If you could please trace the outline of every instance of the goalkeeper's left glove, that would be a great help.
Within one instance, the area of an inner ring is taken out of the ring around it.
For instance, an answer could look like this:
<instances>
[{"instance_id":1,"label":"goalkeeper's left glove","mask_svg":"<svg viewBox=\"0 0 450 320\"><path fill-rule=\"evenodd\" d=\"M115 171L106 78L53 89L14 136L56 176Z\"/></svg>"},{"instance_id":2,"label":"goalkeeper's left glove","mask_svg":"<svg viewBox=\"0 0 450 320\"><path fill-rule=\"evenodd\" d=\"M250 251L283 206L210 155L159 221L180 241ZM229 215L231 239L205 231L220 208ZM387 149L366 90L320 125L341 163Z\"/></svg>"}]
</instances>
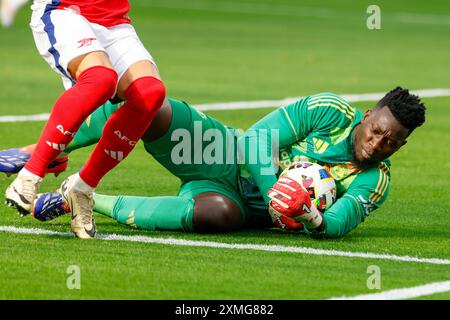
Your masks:
<instances>
[{"instance_id":1,"label":"goalkeeper's left glove","mask_svg":"<svg viewBox=\"0 0 450 320\"><path fill-rule=\"evenodd\" d=\"M279 179L269 191L267 195L271 199L269 203L269 212L273 221L275 217L284 216L292 219L305 225L308 230L313 230L322 226L323 220L322 215L311 200L311 199L306 189L298 182L288 177L280 177Z\"/></svg>"}]
</instances>

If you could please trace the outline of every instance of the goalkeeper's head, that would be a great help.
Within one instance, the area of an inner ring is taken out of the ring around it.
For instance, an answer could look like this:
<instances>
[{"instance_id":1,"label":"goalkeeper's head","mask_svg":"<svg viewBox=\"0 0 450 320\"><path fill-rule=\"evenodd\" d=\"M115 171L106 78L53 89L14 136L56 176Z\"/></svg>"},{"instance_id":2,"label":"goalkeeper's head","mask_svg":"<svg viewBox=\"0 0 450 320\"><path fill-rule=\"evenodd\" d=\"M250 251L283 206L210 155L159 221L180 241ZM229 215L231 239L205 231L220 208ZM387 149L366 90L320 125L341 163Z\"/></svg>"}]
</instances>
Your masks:
<instances>
[{"instance_id":1,"label":"goalkeeper's head","mask_svg":"<svg viewBox=\"0 0 450 320\"><path fill-rule=\"evenodd\" d=\"M425 120L425 107L418 96L409 93L407 89L397 87L385 95L377 104L374 108L366 112L360 124L355 128L354 135L354 156L357 162L362 166L373 165L389 157L407 143L407 138L414 129L422 125Z\"/></svg>"}]
</instances>

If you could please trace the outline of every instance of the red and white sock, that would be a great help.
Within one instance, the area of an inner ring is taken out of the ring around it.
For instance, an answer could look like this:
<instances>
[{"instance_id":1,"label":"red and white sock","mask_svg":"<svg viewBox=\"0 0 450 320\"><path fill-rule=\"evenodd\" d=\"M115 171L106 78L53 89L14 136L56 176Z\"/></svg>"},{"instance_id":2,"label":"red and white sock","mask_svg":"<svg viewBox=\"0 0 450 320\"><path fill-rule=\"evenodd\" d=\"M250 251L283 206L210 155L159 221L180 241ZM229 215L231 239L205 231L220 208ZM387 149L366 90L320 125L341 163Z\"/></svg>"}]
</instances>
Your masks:
<instances>
[{"instance_id":1,"label":"red and white sock","mask_svg":"<svg viewBox=\"0 0 450 320\"><path fill-rule=\"evenodd\" d=\"M44 177L48 164L55 159L61 153L74 137L76 132L84 121L93 111L112 97L115 92L117 84L117 73L112 69L101 66L97 66L85 70L79 76L75 85L60 96L53 107L50 117L40 137L35 150L25 167L30 172L40 177Z\"/></svg>"},{"instance_id":2,"label":"red and white sock","mask_svg":"<svg viewBox=\"0 0 450 320\"><path fill-rule=\"evenodd\" d=\"M80 177L89 185L95 188L103 176L125 159L145 132L165 99L165 88L163 83L159 80L153 77L143 77L134 81L125 92L126 103L111 115L104 127L102 136L90 157L80 172Z\"/></svg>"}]
</instances>

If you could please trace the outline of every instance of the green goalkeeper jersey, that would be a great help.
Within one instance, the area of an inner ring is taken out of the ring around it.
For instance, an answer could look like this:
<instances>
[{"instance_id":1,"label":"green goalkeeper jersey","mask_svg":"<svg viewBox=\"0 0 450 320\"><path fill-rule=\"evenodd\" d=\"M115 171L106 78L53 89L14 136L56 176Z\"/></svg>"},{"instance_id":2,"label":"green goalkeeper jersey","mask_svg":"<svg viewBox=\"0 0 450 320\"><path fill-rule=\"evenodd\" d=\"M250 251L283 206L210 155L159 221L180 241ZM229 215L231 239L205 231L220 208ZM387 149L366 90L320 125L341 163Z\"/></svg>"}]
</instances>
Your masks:
<instances>
[{"instance_id":1,"label":"green goalkeeper jersey","mask_svg":"<svg viewBox=\"0 0 450 320\"><path fill-rule=\"evenodd\" d=\"M293 162L306 159L320 164L327 168L336 182L337 190L337 200L324 214L325 228L321 235L336 237L344 235L361 223L370 213L381 205L386 199L390 186L389 159L372 167L362 170L354 163L353 131L356 125L360 123L363 113L349 104L346 100L332 93L322 93L307 97L287 106L282 107L274 111L253 125L239 140L239 147L245 164L241 166L241 188L248 205L253 210L265 210L268 202L267 192L273 186L282 170ZM272 161L266 161L259 156L264 153L268 158L273 151L277 150L276 155ZM250 161L251 154L256 152L258 156L259 161ZM274 141L278 143L278 150L274 146ZM258 146L258 150L252 149L251 146ZM264 203L260 200L262 195Z\"/></svg>"}]
</instances>

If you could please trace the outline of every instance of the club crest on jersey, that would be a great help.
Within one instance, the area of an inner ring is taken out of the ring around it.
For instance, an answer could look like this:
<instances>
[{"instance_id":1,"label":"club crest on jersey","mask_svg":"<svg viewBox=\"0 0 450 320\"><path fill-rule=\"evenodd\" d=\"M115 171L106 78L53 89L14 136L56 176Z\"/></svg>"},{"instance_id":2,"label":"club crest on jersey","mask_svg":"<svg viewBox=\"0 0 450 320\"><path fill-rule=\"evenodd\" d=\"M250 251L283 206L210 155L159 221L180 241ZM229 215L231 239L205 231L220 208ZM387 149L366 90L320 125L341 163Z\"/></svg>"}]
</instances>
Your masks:
<instances>
[{"instance_id":1,"label":"club crest on jersey","mask_svg":"<svg viewBox=\"0 0 450 320\"><path fill-rule=\"evenodd\" d=\"M79 48L80 48L84 46L89 46L91 45L93 41L98 40L95 38L85 38L83 39L82 39L77 42L79 45L78 49Z\"/></svg>"},{"instance_id":2,"label":"club crest on jersey","mask_svg":"<svg viewBox=\"0 0 450 320\"><path fill-rule=\"evenodd\" d=\"M114 131L114 134L119 137L122 141L127 143L131 146L135 146L137 143L137 141L130 140L127 136L123 135L119 130L115 130L117 131Z\"/></svg>"}]
</instances>

